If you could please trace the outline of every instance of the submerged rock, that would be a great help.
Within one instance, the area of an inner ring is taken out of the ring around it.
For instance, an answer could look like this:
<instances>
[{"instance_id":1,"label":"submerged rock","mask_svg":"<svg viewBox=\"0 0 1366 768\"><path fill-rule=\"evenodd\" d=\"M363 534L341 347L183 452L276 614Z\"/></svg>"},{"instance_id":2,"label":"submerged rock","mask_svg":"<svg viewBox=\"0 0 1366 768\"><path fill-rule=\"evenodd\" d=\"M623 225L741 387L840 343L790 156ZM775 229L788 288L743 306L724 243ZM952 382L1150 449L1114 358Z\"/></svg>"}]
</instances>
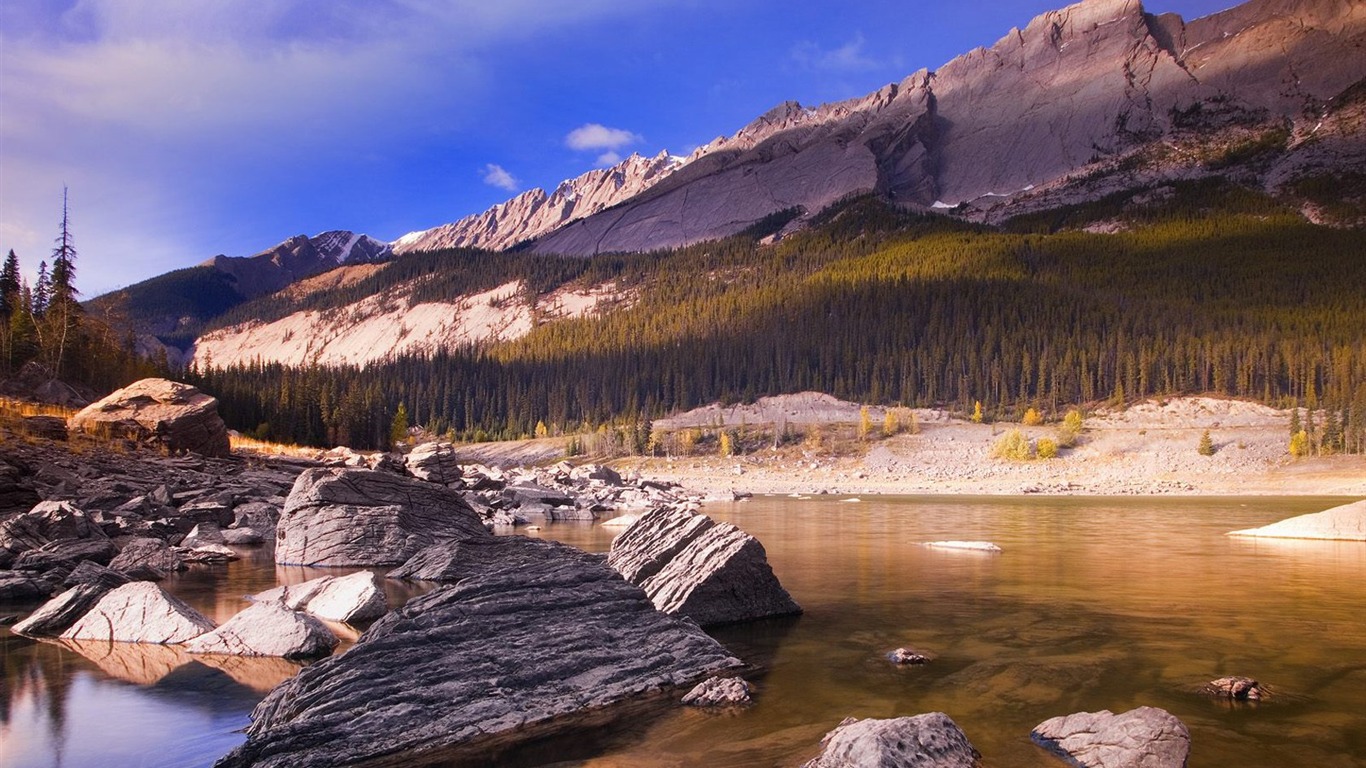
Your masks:
<instances>
[{"instance_id":1,"label":"submerged rock","mask_svg":"<svg viewBox=\"0 0 1366 768\"><path fill-rule=\"evenodd\" d=\"M902 665L922 665L926 664L931 660L928 656L912 649L903 647L895 649L887 654L888 659L895 664Z\"/></svg>"},{"instance_id":2,"label":"submerged rock","mask_svg":"<svg viewBox=\"0 0 1366 768\"><path fill-rule=\"evenodd\" d=\"M325 468L304 471L295 482L277 526L276 563L323 566L399 565L423 548L439 541L490 536L477 516L456 492L432 483L388 473L365 469Z\"/></svg>"},{"instance_id":3,"label":"submerged rock","mask_svg":"<svg viewBox=\"0 0 1366 768\"><path fill-rule=\"evenodd\" d=\"M848 718L822 739L823 750L819 757L805 764L802 768L977 768L981 756L954 721L943 713L933 713L890 719L864 719Z\"/></svg>"},{"instance_id":4,"label":"submerged rock","mask_svg":"<svg viewBox=\"0 0 1366 768\"><path fill-rule=\"evenodd\" d=\"M708 707L746 706L753 703L750 686L743 678L730 678L712 677L698 684L683 697L682 703L689 706Z\"/></svg>"},{"instance_id":5,"label":"submerged rock","mask_svg":"<svg viewBox=\"0 0 1366 768\"><path fill-rule=\"evenodd\" d=\"M94 606L60 636L67 639L162 644L183 642L215 629L214 623L184 602L151 582L132 582L105 593Z\"/></svg>"},{"instance_id":6,"label":"submerged rock","mask_svg":"<svg viewBox=\"0 0 1366 768\"><path fill-rule=\"evenodd\" d=\"M314 768L347 764L404 765L457 758L492 763L501 748L576 726L575 716L654 691L672 688L741 663L692 623L657 612L643 593L604 565L587 562L568 546L539 547L510 567L493 566L415 599L378 621L347 653L315 663L272 691L254 712L246 742L218 763L222 766Z\"/></svg>"},{"instance_id":7,"label":"submerged rock","mask_svg":"<svg viewBox=\"0 0 1366 768\"><path fill-rule=\"evenodd\" d=\"M71 431L81 431L103 437L123 438L159 444L174 453L190 452L213 457L226 457L231 455L228 431L217 410L217 400L189 385L164 379L150 378L136 382L90 405L71 417L68 424Z\"/></svg>"},{"instance_id":8,"label":"submerged rock","mask_svg":"<svg viewBox=\"0 0 1366 768\"><path fill-rule=\"evenodd\" d=\"M629 581L642 587L660 611L687 616L703 626L800 613L800 609L773 574L761 542L736 527L683 508L661 507L644 515L614 540L607 561Z\"/></svg>"},{"instance_id":9,"label":"submerged rock","mask_svg":"<svg viewBox=\"0 0 1366 768\"><path fill-rule=\"evenodd\" d=\"M341 577L322 577L296 585L278 587L255 595L251 599L259 603L275 603L294 611L301 611L324 619L346 623L360 623L381 617L389 608L378 577L368 570Z\"/></svg>"},{"instance_id":10,"label":"submerged rock","mask_svg":"<svg viewBox=\"0 0 1366 768\"><path fill-rule=\"evenodd\" d=\"M276 656L291 659L313 658L327 655L338 645L338 640L321 621L305 614L291 610L278 603L261 601L240 612L216 629L188 641L184 646L189 653L252 656Z\"/></svg>"},{"instance_id":11,"label":"submerged rock","mask_svg":"<svg viewBox=\"0 0 1366 768\"><path fill-rule=\"evenodd\" d=\"M1332 508L1321 512L1302 515L1261 527L1230 532L1230 536L1245 537L1366 541L1366 499Z\"/></svg>"},{"instance_id":12,"label":"submerged rock","mask_svg":"<svg viewBox=\"0 0 1366 768\"><path fill-rule=\"evenodd\" d=\"M1204 695L1240 701L1258 701L1269 698L1269 691L1256 680L1251 678L1235 676L1217 678L1200 688L1199 692Z\"/></svg>"},{"instance_id":13,"label":"submerged rock","mask_svg":"<svg viewBox=\"0 0 1366 768\"><path fill-rule=\"evenodd\" d=\"M1182 768L1186 766L1190 748L1190 735L1185 725L1179 719L1162 709L1144 706L1116 715L1107 710L1091 713L1078 713L1049 719L1034 728L1030 736L1037 744L1084 768Z\"/></svg>"},{"instance_id":14,"label":"submerged rock","mask_svg":"<svg viewBox=\"0 0 1366 768\"><path fill-rule=\"evenodd\" d=\"M979 541L946 540L926 542L924 546L931 548L938 549L983 552L990 553L1001 553L1002 549L997 545L991 542Z\"/></svg>"}]
</instances>

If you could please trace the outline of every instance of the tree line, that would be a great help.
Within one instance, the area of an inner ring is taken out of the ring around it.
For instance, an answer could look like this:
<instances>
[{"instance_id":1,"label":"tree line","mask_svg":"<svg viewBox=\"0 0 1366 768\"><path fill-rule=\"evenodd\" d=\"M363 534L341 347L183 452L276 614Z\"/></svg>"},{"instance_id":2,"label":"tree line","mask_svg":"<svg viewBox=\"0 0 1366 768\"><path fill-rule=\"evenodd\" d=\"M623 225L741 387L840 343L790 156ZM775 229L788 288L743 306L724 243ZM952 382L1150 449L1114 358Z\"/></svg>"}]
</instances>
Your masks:
<instances>
[{"instance_id":1,"label":"tree line","mask_svg":"<svg viewBox=\"0 0 1366 768\"><path fill-rule=\"evenodd\" d=\"M192 371L192 379L221 398L230 423L264 437L316 445L342 441L357 447L382 447L400 404L411 422L467 439L529 437L540 423L565 432L607 424L641 423L676 410L809 389L879 405L946 406L967 414L979 400L992 418L1018 419L1030 407L1058 418L1072 405L1205 392L1333 412L1335 450L1366 451L1366 242L1360 232L1312 226L1270 200L1243 192L1221 196L1206 183L1183 187L1129 230L1111 236L1049 227L1038 217L1023 227L996 229L902 211L874 197L854 199L818 216L809 230L767 246L751 234L669 251L578 259L465 251L432 252L401 260L372 278L392 285L426 275L428 290L449 297L521 275L540 294L564 285L612 284L630 300L601 316L542 323L520 340L389 359L365 366L293 367L263 363Z\"/></svg>"}]
</instances>

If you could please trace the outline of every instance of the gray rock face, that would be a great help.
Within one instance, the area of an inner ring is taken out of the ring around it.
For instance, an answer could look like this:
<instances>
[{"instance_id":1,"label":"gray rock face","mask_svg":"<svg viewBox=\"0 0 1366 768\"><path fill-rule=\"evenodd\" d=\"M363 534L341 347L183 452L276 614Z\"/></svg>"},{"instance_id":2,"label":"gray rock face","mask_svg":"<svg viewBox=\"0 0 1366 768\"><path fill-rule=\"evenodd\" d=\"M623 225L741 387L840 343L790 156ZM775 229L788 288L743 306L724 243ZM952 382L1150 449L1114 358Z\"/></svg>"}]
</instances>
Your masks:
<instances>
[{"instance_id":1,"label":"gray rock face","mask_svg":"<svg viewBox=\"0 0 1366 768\"><path fill-rule=\"evenodd\" d=\"M1185 725L1177 718L1164 710L1145 706L1116 715L1107 710L1093 713L1079 713L1049 719L1034 728L1030 736L1036 743L1084 768L1185 768L1190 750L1190 735Z\"/></svg>"},{"instance_id":2,"label":"gray rock face","mask_svg":"<svg viewBox=\"0 0 1366 768\"><path fill-rule=\"evenodd\" d=\"M43 579L20 572L0 571L0 601L8 602L13 601L25 601L46 599L53 593L54 589L51 583Z\"/></svg>"},{"instance_id":3,"label":"gray rock face","mask_svg":"<svg viewBox=\"0 0 1366 768\"><path fill-rule=\"evenodd\" d=\"M629 581L642 587L658 609L667 613L685 615L704 626L800 613L801 609L781 585L769 565L761 542L732 525L715 522L710 518L685 509L662 507L647 513L620 534L612 543L607 562Z\"/></svg>"},{"instance_id":4,"label":"gray rock face","mask_svg":"<svg viewBox=\"0 0 1366 768\"><path fill-rule=\"evenodd\" d=\"M150 582L133 582L109 591L92 608L60 636L67 639L162 644L183 642L215 629L213 622L182 601Z\"/></svg>"},{"instance_id":5,"label":"gray rock face","mask_svg":"<svg viewBox=\"0 0 1366 768\"><path fill-rule=\"evenodd\" d=\"M325 566L399 565L421 549L439 541L489 536L479 518L456 492L435 484L387 473L361 469L328 468L305 471L299 476L288 498L277 527L276 563Z\"/></svg>"},{"instance_id":6,"label":"gray rock face","mask_svg":"<svg viewBox=\"0 0 1366 768\"><path fill-rule=\"evenodd\" d=\"M822 739L822 755L805 764L803 768L977 768L981 756L954 721L943 713L933 713L890 719L847 719Z\"/></svg>"},{"instance_id":7,"label":"gray rock face","mask_svg":"<svg viewBox=\"0 0 1366 768\"><path fill-rule=\"evenodd\" d=\"M753 703L749 684L741 678L730 678L712 677L698 684L683 697L682 703L689 706L706 707L725 707L746 706Z\"/></svg>"},{"instance_id":8,"label":"gray rock face","mask_svg":"<svg viewBox=\"0 0 1366 768\"><path fill-rule=\"evenodd\" d=\"M11 559L27 551L39 549L50 543L61 540L96 539L108 540L106 534L86 513L68 502L54 501L43 501L29 511L0 522L0 549Z\"/></svg>"},{"instance_id":9,"label":"gray rock face","mask_svg":"<svg viewBox=\"0 0 1366 768\"><path fill-rule=\"evenodd\" d=\"M454 582L498 567L519 567L532 565L549 557L577 559L587 564L599 564L603 562L602 557L575 549L568 549L549 541L519 536L492 536L438 544L421 550L405 563L389 572L387 577L392 579L447 582Z\"/></svg>"},{"instance_id":10,"label":"gray rock face","mask_svg":"<svg viewBox=\"0 0 1366 768\"><path fill-rule=\"evenodd\" d=\"M136 538L126 543L118 555L110 561L109 566L112 570L128 573L135 572L165 575L186 569L184 558L161 540L150 538Z\"/></svg>"},{"instance_id":11,"label":"gray rock face","mask_svg":"<svg viewBox=\"0 0 1366 768\"><path fill-rule=\"evenodd\" d=\"M252 656L277 656L292 659L314 658L329 655L339 641L323 623L308 615L294 611L274 602L255 603L234 616L215 630L201 635L187 642L184 647L189 653Z\"/></svg>"},{"instance_id":12,"label":"gray rock face","mask_svg":"<svg viewBox=\"0 0 1366 768\"><path fill-rule=\"evenodd\" d=\"M49 542L38 548L29 550L16 557L12 565L14 570L28 570L44 572L58 568L74 568L78 563L89 561L99 564L107 564L119 552L111 540L102 536L82 539L59 539Z\"/></svg>"},{"instance_id":13,"label":"gray rock face","mask_svg":"<svg viewBox=\"0 0 1366 768\"><path fill-rule=\"evenodd\" d=\"M230 457L231 451L226 426L218 414L216 399L189 385L164 379L144 379L117 391L83 409L71 418L68 425L71 431L81 431L102 436L111 436L162 445L173 453L188 452L214 457Z\"/></svg>"},{"instance_id":14,"label":"gray rock face","mask_svg":"<svg viewBox=\"0 0 1366 768\"><path fill-rule=\"evenodd\" d=\"M457 756L495 763L498 748L574 726L573 715L690 682L741 663L691 623L657 612L642 592L604 565L587 563L563 545L553 545L525 565L492 568L421 596L377 622L347 653L315 663L273 690L254 712L246 743L219 762L220 766L315 768L356 763L396 766ZM492 649L545 649L552 652L510 653Z\"/></svg>"},{"instance_id":15,"label":"gray rock face","mask_svg":"<svg viewBox=\"0 0 1366 768\"><path fill-rule=\"evenodd\" d=\"M293 611L302 611L327 620L349 623L359 623L378 618L389 609L379 579L371 572L363 571L343 577L323 577L295 585L279 587L255 595L251 599L257 602L278 604Z\"/></svg>"}]
</instances>

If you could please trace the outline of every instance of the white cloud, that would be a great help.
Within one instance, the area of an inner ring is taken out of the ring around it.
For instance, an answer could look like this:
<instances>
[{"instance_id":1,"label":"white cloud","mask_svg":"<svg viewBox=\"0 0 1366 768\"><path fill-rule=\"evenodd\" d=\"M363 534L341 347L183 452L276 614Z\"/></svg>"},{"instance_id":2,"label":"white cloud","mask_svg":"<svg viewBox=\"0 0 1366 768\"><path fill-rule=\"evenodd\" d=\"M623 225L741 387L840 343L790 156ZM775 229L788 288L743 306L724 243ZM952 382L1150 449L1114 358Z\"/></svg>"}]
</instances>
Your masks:
<instances>
[{"instance_id":1,"label":"white cloud","mask_svg":"<svg viewBox=\"0 0 1366 768\"><path fill-rule=\"evenodd\" d=\"M613 166L621 162L622 156L615 151L610 150L600 155L595 161L598 166L606 167Z\"/></svg>"},{"instance_id":2,"label":"white cloud","mask_svg":"<svg viewBox=\"0 0 1366 768\"><path fill-rule=\"evenodd\" d=\"M860 32L851 41L832 49L826 49L814 42L806 41L797 44L792 51L792 59L804 68L818 71L847 73L871 71L897 63L895 59L883 61L873 57L864 51L865 39Z\"/></svg>"},{"instance_id":3,"label":"white cloud","mask_svg":"<svg viewBox=\"0 0 1366 768\"><path fill-rule=\"evenodd\" d=\"M498 164L487 164L483 170L483 179L484 183L513 193L519 189L519 181Z\"/></svg>"},{"instance_id":4,"label":"white cloud","mask_svg":"<svg viewBox=\"0 0 1366 768\"><path fill-rule=\"evenodd\" d=\"M565 137L565 144L572 149L581 151L588 150L616 150L643 141L643 137L628 130L607 127L596 123L589 123L573 130Z\"/></svg>"}]
</instances>

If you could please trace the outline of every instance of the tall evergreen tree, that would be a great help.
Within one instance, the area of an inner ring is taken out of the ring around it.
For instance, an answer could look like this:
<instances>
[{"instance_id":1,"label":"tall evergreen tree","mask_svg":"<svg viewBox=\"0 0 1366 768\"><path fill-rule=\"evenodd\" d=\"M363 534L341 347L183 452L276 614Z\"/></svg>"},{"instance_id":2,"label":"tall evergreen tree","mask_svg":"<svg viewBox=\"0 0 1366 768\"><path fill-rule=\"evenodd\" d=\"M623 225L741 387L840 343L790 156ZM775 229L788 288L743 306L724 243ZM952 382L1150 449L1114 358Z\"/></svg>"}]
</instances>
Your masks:
<instances>
[{"instance_id":1,"label":"tall evergreen tree","mask_svg":"<svg viewBox=\"0 0 1366 768\"><path fill-rule=\"evenodd\" d=\"M55 374L60 375L69 345L79 321L81 309L77 299L79 293L74 286L76 252L70 226L67 188L63 188L63 210L59 234L55 241L45 315L48 327L45 335L48 347L46 351Z\"/></svg>"},{"instance_id":2,"label":"tall evergreen tree","mask_svg":"<svg viewBox=\"0 0 1366 768\"><path fill-rule=\"evenodd\" d=\"M45 260L40 262L37 278L32 290L31 305L31 313L36 318L45 316L51 293L51 282L47 263Z\"/></svg>"},{"instance_id":3,"label":"tall evergreen tree","mask_svg":"<svg viewBox=\"0 0 1366 768\"><path fill-rule=\"evenodd\" d=\"M12 313L20 308L21 277L20 275L18 259L14 251L10 249L4 263L0 268L0 315L7 320Z\"/></svg>"}]
</instances>

